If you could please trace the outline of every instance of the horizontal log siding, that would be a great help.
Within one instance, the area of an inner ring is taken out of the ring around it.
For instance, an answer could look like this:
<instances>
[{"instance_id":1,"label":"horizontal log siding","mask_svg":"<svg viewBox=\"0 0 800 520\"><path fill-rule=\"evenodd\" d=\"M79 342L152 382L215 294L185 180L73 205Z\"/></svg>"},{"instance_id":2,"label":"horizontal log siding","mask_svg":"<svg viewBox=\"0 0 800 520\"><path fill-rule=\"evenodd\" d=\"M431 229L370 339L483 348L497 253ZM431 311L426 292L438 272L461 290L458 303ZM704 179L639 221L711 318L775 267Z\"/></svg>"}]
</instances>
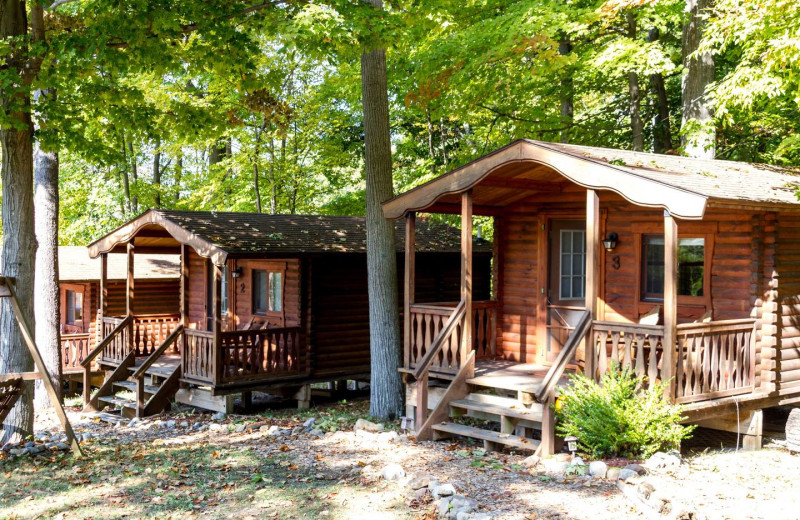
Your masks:
<instances>
[{"instance_id":1,"label":"horizontal log siding","mask_svg":"<svg viewBox=\"0 0 800 520\"><path fill-rule=\"evenodd\" d=\"M231 295L229 300L231 306L229 319L232 327L239 329L245 328L254 320L260 324L265 320L269 322L270 327L295 327L300 325L300 262L296 259L280 260L240 259L228 261L229 271L237 267L242 268L242 275L236 280L231 279L229 288ZM269 271L284 272L285 267L284 296L284 312L274 314L254 316L252 310L252 273L254 269L263 269Z\"/></svg>"},{"instance_id":2,"label":"horizontal log siding","mask_svg":"<svg viewBox=\"0 0 800 520\"><path fill-rule=\"evenodd\" d=\"M207 260L197 254L194 250L190 248L188 264L189 270L189 275L187 291L189 323L187 327L202 330L207 330L207 323L206 300L205 293L206 289L205 274Z\"/></svg>"},{"instance_id":3,"label":"horizontal log siding","mask_svg":"<svg viewBox=\"0 0 800 520\"><path fill-rule=\"evenodd\" d=\"M364 255L332 255L311 258L311 304L312 310L310 315L312 374L318 376L333 374L354 374L369 371L370 359L366 259ZM417 303L449 301L457 301L460 297L460 253L442 253L436 254L418 253L416 257L416 283L415 298ZM491 256L487 254L474 256L473 273L474 299L489 299L490 277ZM398 317L401 313L403 266L403 256L398 254L398 284L399 290Z\"/></svg>"},{"instance_id":4,"label":"horizontal log siding","mask_svg":"<svg viewBox=\"0 0 800 520\"><path fill-rule=\"evenodd\" d=\"M775 281L779 299L774 315L779 349L776 355L775 367L781 374L773 376L778 380L779 389L797 388L800 392L800 216L782 214L777 216L777 245L776 249L778 277Z\"/></svg>"},{"instance_id":5,"label":"horizontal log siding","mask_svg":"<svg viewBox=\"0 0 800 520\"><path fill-rule=\"evenodd\" d=\"M143 280L139 279L135 280L134 306L134 312L139 315L158 314L178 314L180 307L180 280L176 279ZM126 283L121 281L109 281L108 286L108 316L124 316L126 312Z\"/></svg>"}]
</instances>

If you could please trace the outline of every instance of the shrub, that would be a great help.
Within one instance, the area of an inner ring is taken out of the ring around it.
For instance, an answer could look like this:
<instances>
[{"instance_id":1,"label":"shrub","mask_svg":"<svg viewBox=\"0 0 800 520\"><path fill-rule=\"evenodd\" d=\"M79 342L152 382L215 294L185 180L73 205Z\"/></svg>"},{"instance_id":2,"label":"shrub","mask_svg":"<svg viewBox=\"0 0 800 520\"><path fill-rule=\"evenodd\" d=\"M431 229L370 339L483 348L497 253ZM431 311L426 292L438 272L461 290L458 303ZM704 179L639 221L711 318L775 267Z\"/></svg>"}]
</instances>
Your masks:
<instances>
[{"instance_id":1,"label":"shrub","mask_svg":"<svg viewBox=\"0 0 800 520\"><path fill-rule=\"evenodd\" d=\"M633 371L615 366L602 376L599 384L582 375L573 375L559 398L557 409L557 431L566 436L572 435L578 437L580 449L593 457L622 456L636 458L646 458L659 450L679 448L681 440L689 437L694 427L680 425L681 409L664 398L664 383L658 383L644 388L644 377L637 377Z\"/></svg>"}]
</instances>

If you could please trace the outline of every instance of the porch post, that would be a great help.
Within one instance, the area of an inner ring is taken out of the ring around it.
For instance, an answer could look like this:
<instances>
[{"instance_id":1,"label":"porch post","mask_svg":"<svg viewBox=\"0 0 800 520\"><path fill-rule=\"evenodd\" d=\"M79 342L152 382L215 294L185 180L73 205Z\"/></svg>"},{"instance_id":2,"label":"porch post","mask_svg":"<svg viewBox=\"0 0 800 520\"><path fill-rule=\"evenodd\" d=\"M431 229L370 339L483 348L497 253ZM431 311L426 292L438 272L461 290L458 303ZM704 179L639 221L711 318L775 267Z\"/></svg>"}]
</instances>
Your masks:
<instances>
[{"instance_id":1,"label":"porch post","mask_svg":"<svg viewBox=\"0 0 800 520\"><path fill-rule=\"evenodd\" d=\"M214 368L213 375L215 384L219 383L224 364L221 337L222 326L221 305L221 268L212 262L209 263L213 273L212 293L213 317L212 329L214 337L214 341L213 345L214 351Z\"/></svg>"},{"instance_id":2,"label":"porch post","mask_svg":"<svg viewBox=\"0 0 800 520\"><path fill-rule=\"evenodd\" d=\"M472 337L472 246L473 243L472 236L473 225L472 224L473 208L472 199L472 189L462 193L461 239L461 254L462 258L461 281L461 298L465 303L465 317L462 337L461 354L461 359L464 363L473 344Z\"/></svg>"},{"instance_id":3,"label":"porch post","mask_svg":"<svg viewBox=\"0 0 800 520\"><path fill-rule=\"evenodd\" d=\"M411 365L411 342L412 328L410 306L414 303L415 279L415 234L416 216L415 212L408 212L406 216L405 239L404 297L404 334L403 338L404 346L404 367L408 369Z\"/></svg>"},{"instance_id":4,"label":"porch post","mask_svg":"<svg viewBox=\"0 0 800 520\"><path fill-rule=\"evenodd\" d=\"M134 261L135 247L133 238L131 238L127 246L127 272L126 295L126 316L134 316L134 294L135 290ZM127 340L127 349L128 353L135 352L135 320L132 319L128 327Z\"/></svg>"},{"instance_id":5,"label":"porch post","mask_svg":"<svg viewBox=\"0 0 800 520\"><path fill-rule=\"evenodd\" d=\"M100 298L99 307L101 316L99 326L102 330L102 319L107 316L107 308L108 296L107 279L108 253L102 253L100 260L100 292L99 296Z\"/></svg>"},{"instance_id":6,"label":"porch post","mask_svg":"<svg viewBox=\"0 0 800 520\"><path fill-rule=\"evenodd\" d=\"M602 275L599 264L600 225L599 196L595 190L588 189L586 203L586 253L585 306L590 315L592 321L597 320L597 305L599 281ZM584 340L585 352L585 372L594 380L596 376L595 359L595 344L591 329L588 338Z\"/></svg>"},{"instance_id":7,"label":"porch post","mask_svg":"<svg viewBox=\"0 0 800 520\"><path fill-rule=\"evenodd\" d=\"M187 292L189 284L189 267L188 265L190 253L188 244L181 244L181 253L180 266L181 270L180 289L180 302L181 322L184 327L188 327L189 323L189 301Z\"/></svg>"},{"instance_id":8,"label":"porch post","mask_svg":"<svg viewBox=\"0 0 800 520\"><path fill-rule=\"evenodd\" d=\"M670 381L666 390L668 399L673 398L675 382L671 379L673 375L674 353L676 348L677 304L678 288L677 284L678 272L678 232L677 223L674 218L669 212L665 211L664 218L664 330L661 376L663 381Z\"/></svg>"}]
</instances>

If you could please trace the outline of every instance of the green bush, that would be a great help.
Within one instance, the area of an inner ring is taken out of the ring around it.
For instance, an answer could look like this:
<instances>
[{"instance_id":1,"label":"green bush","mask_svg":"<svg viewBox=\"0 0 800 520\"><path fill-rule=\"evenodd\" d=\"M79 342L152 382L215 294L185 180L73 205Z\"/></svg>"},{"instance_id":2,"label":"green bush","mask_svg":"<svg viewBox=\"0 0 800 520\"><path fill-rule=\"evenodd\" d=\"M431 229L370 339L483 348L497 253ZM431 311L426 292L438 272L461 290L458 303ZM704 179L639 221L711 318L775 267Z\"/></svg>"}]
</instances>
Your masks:
<instances>
[{"instance_id":1,"label":"green bush","mask_svg":"<svg viewBox=\"0 0 800 520\"><path fill-rule=\"evenodd\" d=\"M572 435L578 437L580 449L595 458L620 455L635 458L646 458L660 450L679 448L681 440L689 437L694 427L680 425L681 409L679 405L672 404L663 397L664 383L658 383L644 389L644 377L637 377L633 371L615 366L602 376L599 384L582 375L572 376L565 390L561 392L557 408L557 431L566 436Z\"/></svg>"}]
</instances>

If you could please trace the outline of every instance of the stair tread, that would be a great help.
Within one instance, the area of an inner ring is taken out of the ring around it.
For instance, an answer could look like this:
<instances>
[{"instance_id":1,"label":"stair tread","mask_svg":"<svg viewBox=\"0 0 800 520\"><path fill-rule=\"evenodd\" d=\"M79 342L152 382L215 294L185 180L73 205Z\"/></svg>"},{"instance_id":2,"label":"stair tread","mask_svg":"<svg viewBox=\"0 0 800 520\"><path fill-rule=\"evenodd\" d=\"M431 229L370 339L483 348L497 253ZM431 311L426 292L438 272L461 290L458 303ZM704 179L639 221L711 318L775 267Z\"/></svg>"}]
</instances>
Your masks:
<instances>
[{"instance_id":1,"label":"stair tread","mask_svg":"<svg viewBox=\"0 0 800 520\"><path fill-rule=\"evenodd\" d=\"M125 388L131 391L136 391L137 387L136 382L132 381L118 381L113 384L119 387ZM145 385L144 389L145 393L154 394L161 388L159 386Z\"/></svg>"},{"instance_id":2,"label":"stair tread","mask_svg":"<svg viewBox=\"0 0 800 520\"><path fill-rule=\"evenodd\" d=\"M432 429L438 431L445 432L466 437L470 437L506 445L523 449L535 450L539 445L540 441L526 438L511 434L506 434L449 422L432 425Z\"/></svg>"},{"instance_id":3,"label":"stair tread","mask_svg":"<svg viewBox=\"0 0 800 520\"><path fill-rule=\"evenodd\" d=\"M523 408L520 403L520 408L510 408L493 404L480 402L468 399L455 400L450 402L450 406L470 410L477 411L489 414L539 422L542 422L542 415L541 406L534 405L534 408L530 409Z\"/></svg>"},{"instance_id":4,"label":"stair tread","mask_svg":"<svg viewBox=\"0 0 800 520\"><path fill-rule=\"evenodd\" d=\"M146 370L144 374L151 375L156 375L162 377L168 377L179 367L175 366L152 366ZM128 369L132 373L138 370L139 366L133 366Z\"/></svg>"},{"instance_id":5,"label":"stair tread","mask_svg":"<svg viewBox=\"0 0 800 520\"><path fill-rule=\"evenodd\" d=\"M137 406L135 401L119 398L115 396L103 396L98 398L98 400L104 402L116 405L121 407L136 408Z\"/></svg>"}]
</instances>

